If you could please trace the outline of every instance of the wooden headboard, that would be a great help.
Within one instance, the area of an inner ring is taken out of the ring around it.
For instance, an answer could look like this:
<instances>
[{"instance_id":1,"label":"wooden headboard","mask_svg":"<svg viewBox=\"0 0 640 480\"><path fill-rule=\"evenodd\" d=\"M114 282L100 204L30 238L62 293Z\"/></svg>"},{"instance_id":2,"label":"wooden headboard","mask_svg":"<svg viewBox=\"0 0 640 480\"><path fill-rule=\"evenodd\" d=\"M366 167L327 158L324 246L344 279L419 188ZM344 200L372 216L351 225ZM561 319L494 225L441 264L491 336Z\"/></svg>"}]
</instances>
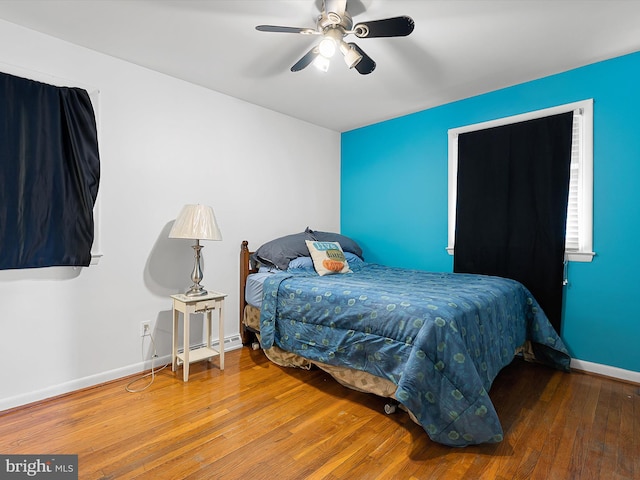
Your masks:
<instances>
[{"instance_id":1,"label":"wooden headboard","mask_svg":"<svg viewBox=\"0 0 640 480\"><path fill-rule=\"evenodd\" d=\"M246 331L243 323L244 311L246 305L245 292L247 278L249 274L258 272L258 267L255 261L251 260L251 256L254 252L249 251L248 245L248 241L243 240L241 244L240 257L240 298L239 321L239 330L243 345L249 344L249 336Z\"/></svg>"}]
</instances>

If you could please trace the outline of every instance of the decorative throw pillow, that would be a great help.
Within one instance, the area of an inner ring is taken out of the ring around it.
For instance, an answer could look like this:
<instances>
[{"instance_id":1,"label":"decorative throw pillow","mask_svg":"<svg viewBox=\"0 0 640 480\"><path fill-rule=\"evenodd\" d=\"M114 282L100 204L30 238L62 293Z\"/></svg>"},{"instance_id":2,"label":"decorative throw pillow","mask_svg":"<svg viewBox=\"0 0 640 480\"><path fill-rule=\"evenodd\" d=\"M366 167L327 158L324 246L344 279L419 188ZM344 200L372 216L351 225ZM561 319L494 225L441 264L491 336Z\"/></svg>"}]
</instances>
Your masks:
<instances>
[{"instance_id":1,"label":"decorative throw pillow","mask_svg":"<svg viewBox=\"0 0 640 480\"><path fill-rule=\"evenodd\" d=\"M315 241L306 240L306 244L311 256L316 271L321 277L328 274L345 273L351 273L349 266L339 242Z\"/></svg>"}]
</instances>

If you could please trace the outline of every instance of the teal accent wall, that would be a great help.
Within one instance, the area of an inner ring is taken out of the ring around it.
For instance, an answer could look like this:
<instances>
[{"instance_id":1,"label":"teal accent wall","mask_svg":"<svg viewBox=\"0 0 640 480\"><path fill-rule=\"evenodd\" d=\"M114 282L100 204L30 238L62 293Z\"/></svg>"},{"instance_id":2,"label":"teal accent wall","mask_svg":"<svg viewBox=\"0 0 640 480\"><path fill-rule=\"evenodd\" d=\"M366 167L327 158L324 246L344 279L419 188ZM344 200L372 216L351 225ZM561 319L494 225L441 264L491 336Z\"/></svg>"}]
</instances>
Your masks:
<instances>
[{"instance_id":1,"label":"teal accent wall","mask_svg":"<svg viewBox=\"0 0 640 480\"><path fill-rule=\"evenodd\" d=\"M594 249L597 255L591 263L570 263L569 268L569 285L565 291L562 337L574 358L633 371L640 372L640 311L636 303L640 297L640 93L640 52L638 52L529 82L343 133L341 140L341 232L359 241L367 261L437 271L451 271L453 263L445 248L447 244L447 171L448 129L592 98L594 102Z\"/></svg>"}]
</instances>

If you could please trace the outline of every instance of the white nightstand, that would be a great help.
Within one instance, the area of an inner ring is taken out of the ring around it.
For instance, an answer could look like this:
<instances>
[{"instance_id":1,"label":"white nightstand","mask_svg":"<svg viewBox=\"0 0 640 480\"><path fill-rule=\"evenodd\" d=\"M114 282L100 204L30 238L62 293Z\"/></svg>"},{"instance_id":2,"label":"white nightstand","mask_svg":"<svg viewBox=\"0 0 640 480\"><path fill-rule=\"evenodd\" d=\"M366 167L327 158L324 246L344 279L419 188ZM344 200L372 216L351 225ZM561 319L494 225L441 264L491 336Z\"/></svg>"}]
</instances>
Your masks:
<instances>
[{"instance_id":1,"label":"white nightstand","mask_svg":"<svg viewBox=\"0 0 640 480\"><path fill-rule=\"evenodd\" d=\"M224 370L224 300L227 294L210 291L205 295L194 297L189 297L183 294L170 295L173 301L173 337L172 360L172 371L176 371L179 365L183 364L183 380L187 383L189 374L189 364L194 362L219 356L219 362L220 370ZM189 340L190 336L190 315L197 313L205 313L206 345L202 347L190 350ZM219 334L219 345L217 350L211 347L212 322L212 310L217 310L219 322L218 328ZM180 311L183 315L183 352L178 354L178 324Z\"/></svg>"}]
</instances>

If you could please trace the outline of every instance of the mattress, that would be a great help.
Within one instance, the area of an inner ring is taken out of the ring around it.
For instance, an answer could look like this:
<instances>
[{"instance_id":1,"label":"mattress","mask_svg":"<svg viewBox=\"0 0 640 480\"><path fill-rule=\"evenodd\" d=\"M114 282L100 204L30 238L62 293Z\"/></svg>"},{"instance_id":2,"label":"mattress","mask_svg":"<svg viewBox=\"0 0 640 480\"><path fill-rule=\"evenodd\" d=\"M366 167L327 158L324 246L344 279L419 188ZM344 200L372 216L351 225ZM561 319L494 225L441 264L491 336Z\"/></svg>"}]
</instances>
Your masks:
<instances>
[{"instance_id":1,"label":"mattress","mask_svg":"<svg viewBox=\"0 0 640 480\"><path fill-rule=\"evenodd\" d=\"M262 303L263 289L263 285L266 278L273 274L269 272L258 272L247 276L245 291L245 302L250 305L259 309Z\"/></svg>"}]
</instances>

